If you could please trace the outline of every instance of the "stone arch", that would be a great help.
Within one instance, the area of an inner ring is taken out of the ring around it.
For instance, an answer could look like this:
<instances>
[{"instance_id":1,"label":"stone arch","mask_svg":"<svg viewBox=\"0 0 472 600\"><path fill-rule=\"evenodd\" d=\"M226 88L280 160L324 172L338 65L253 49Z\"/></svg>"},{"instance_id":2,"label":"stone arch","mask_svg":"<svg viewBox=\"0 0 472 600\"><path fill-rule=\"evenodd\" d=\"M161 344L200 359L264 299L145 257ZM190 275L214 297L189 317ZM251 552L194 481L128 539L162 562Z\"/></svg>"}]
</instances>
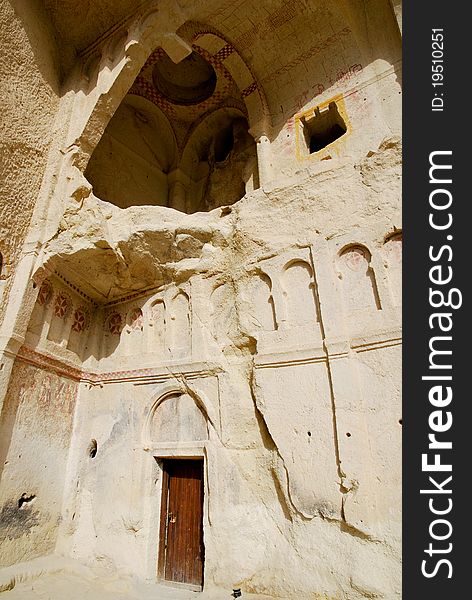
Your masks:
<instances>
[{"instance_id":1,"label":"stone arch","mask_svg":"<svg viewBox=\"0 0 472 600\"><path fill-rule=\"evenodd\" d=\"M261 271L252 276L248 284L248 295L251 300L252 307L251 316L251 320L255 328L264 331L273 331L279 328L278 326L274 301L272 293L272 280L267 274Z\"/></svg>"},{"instance_id":2,"label":"stone arch","mask_svg":"<svg viewBox=\"0 0 472 600\"><path fill-rule=\"evenodd\" d=\"M368 248L361 244L350 244L341 249L338 256L338 265L339 273L342 283L344 307L348 311L367 308L381 310L381 305L374 271L371 265L371 254Z\"/></svg>"},{"instance_id":3,"label":"stone arch","mask_svg":"<svg viewBox=\"0 0 472 600\"><path fill-rule=\"evenodd\" d=\"M154 420L159 407L163 406L165 402L171 399L177 399L186 396L186 408L192 407L189 400L190 399L205 421L207 429L205 440L186 440L189 441L205 441L209 436L208 425L215 427L216 419L210 404L205 395L184 383L177 382L173 382L165 385L151 398L150 407L145 416L142 432L142 442L145 449L150 447L156 443L161 443L172 442L172 440L157 440L153 439L154 432L153 430ZM170 410L168 414L175 411ZM176 404L174 403L174 409Z\"/></svg>"},{"instance_id":4,"label":"stone arch","mask_svg":"<svg viewBox=\"0 0 472 600\"><path fill-rule=\"evenodd\" d=\"M192 397L185 393L170 395L156 407L151 420L149 434L151 443L176 443L203 442L209 439L206 415L202 412L201 408L197 405Z\"/></svg>"},{"instance_id":5,"label":"stone arch","mask_svg":"<svg viewBox=\"0 0 472 600\"><path fill-rule=\"evenodd\" d=\"M234 47L209 25L195 24L189 21L177 29L177 34L172 34L159 17L159 10L139 16L126 30L120 29L101 47L94 46L83 56L82 75L82 86L86 101L77 106L71 118L71 126L66 146L73 156L72 164L83 172L87 169L89 177L93 169L89 164L92 155L98 147L106 130L145 65L157 48L163 48L169 53L165 39L172 39L177 46L177 54L186 47L209 57L212 64L218 65L228 73L239 90L241 113L247 113L248 126L256 139L269 134L269 114L263 90L249 67ZM184 210L176 199L181 195L181 183L177 174L177 186L172 178L168 187L175 187L170 196L168 203L161 200L155 203ZM214 52L215 39L221 51Z\"/></svg>"},{"instance_id":6,"label":"stone arch","mask_svg":"<svg viewBox=\"0 0 472 600\"><path fill-rule=\"evenodd\" d=\"M177 33L190 42L194 47L201 48L215 59L223 64L241 91L251 129L268 133L269 123L269 112L264 91L250 67L235 47L227 38L214 28L207 24L194 21L188 21L179 28Z\"/></svg>"},{"instance_id":7,"label":"stone arch","mask_svg":"<svg viewBox=\"0 0 472 600\"><path fill-rule=\"evenodd\" d=\"M82 73L82 86L87 99L85 105L78 106L78 112L73 114L71 121L74 125L69 132L69 147L73 148L76 155L75 165L84 171L94 150L98 144L109 122L125 97L144 64L153 51L161 42L164 35L168 34L169 23L162 23L158 11L151 11L137 16L133 22L129 24L124 33L123 29L117 31L113 37L101 48L93 47L90 52L83 56Z\"/></svg>"},{"instance_id":8,"label":"stone arch","mask_svg":"<svg viewBox=\"0 0 472 600\"><path fill-rule=\"evenodd\" d=\"M196 158L211 142L212 137L211 130L222 129L234 120L243 119L247 117L240 107L225 106L201 117L194 122L191 127L186 138L182 153L180 166L184 171L188 171L196 167Z\"/></svg>"},{"instance_id":9,"label":"stone arch","mask_svg":"<svg viewBox=\"0 0 472 600\"><path fill-rule=\"evenodd\" d=\"M122 208L141 204L167 206L169 197L168 173L174 169L178 160L178 151L174 131L167 117L160 108L146 98L129 93L123 100L109 122L91 156L84 174L92 186L95 195Z\"/></svg>"},{"instance_id":10,"label":"stone arch","mask_svg":"<svg viewBox=\"0 0 472 600\"><path fill-rule=\"evenodd\" d=\"M168 341L172 358L177 359L181 359L190 357L191 351L191 318L190 299L187 293L179 289L170 302L170 318L169 337Z\"/></svg>"},{"instance_id":11,"label":"stone arch","mask_svg":"<svg viewBox=\"0 0 472 600\"><path fill-rule=\"evenodd\" d=\"M198 120L191 128L182 153L180 169L189 180L191 189L187 195L186 212L195 212L199 210L211 210L219 206L232 204L241 199L245 194L259 187L259 179L256 144L248 131L248 124L245 114L238 108L226 106L218 109Z\"/></svg>"},{"instance_id":12,"label":"stone arch","mask_svg":"<svg viewBox=\"0 0 472 600\"><path fill-rule=\"evenodd\" d=\"M285 304L285 319L286 323L292 326L297 326L317 322L318 318L313 290L314 283L313 278L314 275L312 266L306 261L301 259L295 259L288 262L284 267L281 276L281 282Z\"/></svg>"}]
</instances>

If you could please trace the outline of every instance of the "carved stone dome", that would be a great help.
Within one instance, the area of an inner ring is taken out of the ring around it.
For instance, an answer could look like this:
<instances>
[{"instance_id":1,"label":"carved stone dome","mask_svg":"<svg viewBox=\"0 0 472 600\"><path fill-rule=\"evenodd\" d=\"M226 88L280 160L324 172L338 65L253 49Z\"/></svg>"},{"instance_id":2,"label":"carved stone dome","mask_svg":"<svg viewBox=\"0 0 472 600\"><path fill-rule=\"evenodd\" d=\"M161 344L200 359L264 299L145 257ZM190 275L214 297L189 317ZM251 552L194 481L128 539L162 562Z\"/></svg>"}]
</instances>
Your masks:
<instances>
[{"instance_id":1,"label":"carved stone dome","mask_svg":"<svg viewBox=\"0 0 472 600\"><path fill-rule=\"evenodd\" d=\"M205 100L211 96L215 89L217 79L215 71L211 65L200 55L193 51L190 55L177 64L172 61L167 55L163 55L159 61L155 66L153 72L153 82L157 89L169 100L174 103L184 105L197 104Z\"/></svg>"}]
</instances>

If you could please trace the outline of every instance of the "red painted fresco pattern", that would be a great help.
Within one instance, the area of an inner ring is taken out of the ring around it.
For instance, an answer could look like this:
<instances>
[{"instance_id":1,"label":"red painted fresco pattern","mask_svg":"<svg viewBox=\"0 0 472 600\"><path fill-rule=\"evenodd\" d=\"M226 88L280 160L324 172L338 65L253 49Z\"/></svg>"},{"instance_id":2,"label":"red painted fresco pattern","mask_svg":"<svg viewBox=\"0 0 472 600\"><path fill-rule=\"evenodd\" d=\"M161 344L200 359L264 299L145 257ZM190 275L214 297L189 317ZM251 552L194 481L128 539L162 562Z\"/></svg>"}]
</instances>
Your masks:
<instances>
[{"instance_id":1,"label":"red painted fresco pattern","mask_svg":"<svg viewBox=\"0 0 472 600\"><path fill-rule=\"evenodd\" d=\"M45 305L51 299L52 295L52 287L51 283L47 280L42 283L42 284L39 291L37 301L40 305Z\"/></svg>"},{"instance_id":2,"label":"red painted fresco pattern","mask_svg":"<svg viewBox=\"0 0 472 600\"><path fill-rule=\"evenodd\" d=\"M87 323L87 319L85 310L79 308L74 311L73 319L72 330L77 333L81 333L86 327Z\"/></svg>"},{"instance_id":3,"label":"red painted fresco pattern","mask_svg":"<svg viewBox=\"0 0 472 600\"><path fill-rule=\"evenodd\" d=\"M78 388L78 383L62 376L53 371L47 370L36 365L29 364L18 358L14 365L4 406L18 404L16 421L21 424L22 429L29 430L33 433L38 431L37 423L41 421L41 434L47 436L53 436L57 443L62 441L64 448L68 446Z\"/></svg>"},{"instance_id":4,"label":"red painted fresco pattern","mask_svg":"<svg viewBox=\"0 0 472 600\"><path fill-rule=\"evenodd\" d=\"M107 322L108 331L114 335L118 335L121 333L123 326L123 319L121 313L115 312L108 317Z\"/></svg>"},{"instance_id":5,"label":"red painted fresco pattern","mask_svg":"<svg viewBox=\"0 0 472 600\"><path fill-rule=\"evenodd\" d=\"M54 307L54 315L60 318L64 318L67 314L71 308L72 304L70 296L63 292L59 292L56 297Z\"/></svg>"}]
</instances>

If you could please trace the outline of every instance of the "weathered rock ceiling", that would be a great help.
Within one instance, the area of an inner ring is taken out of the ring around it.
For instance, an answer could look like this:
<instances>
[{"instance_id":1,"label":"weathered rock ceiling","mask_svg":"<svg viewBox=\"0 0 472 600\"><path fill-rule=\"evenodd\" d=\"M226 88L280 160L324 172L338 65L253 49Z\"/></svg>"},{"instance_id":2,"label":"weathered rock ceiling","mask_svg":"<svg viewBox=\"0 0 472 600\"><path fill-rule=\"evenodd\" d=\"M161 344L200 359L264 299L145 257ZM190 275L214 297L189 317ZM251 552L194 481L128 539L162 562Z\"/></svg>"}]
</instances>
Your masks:
<instances>
[{"instance_id":1,"label":"weathered rock ceiling","mask_svg":"<svg viewBox=\"0 0 472 600\"><path fill-rule=\"evenodd\" d=\"M86 49L109 30L147 5L151 4L150 0L79 0L41 0L56 32L59 41L67 51L73 51L78 54Z\"/></svg>"},{"instance_id":2,"label":"weathered rock ceiling","mask_svg":"<svg viewBox=\"0 0 472 600\"><path fill-rule=\"evenodd\" d=\"M292 61L299 55L301 60L308 58L309 50L306 46L307 41L313 45L319 32L334 33L333 13L338 12L338 2L331 0L301 0L288 3L280 0L271 0L256 3L251 0L228 0L220 2L213 0L170 2L171 10L178 7L184 19L202 21L217 29L225 36L250 60L263 53L258 62L262 65L292 66ZM138 12L154 5L164 8L164 2L131 0L81 0L79 4L74 0L43 0L45 8L62 44L78 53L83 52L104 34ZM282 63L274 58L284 56Z\"/></svg>"},{"instance_id":3,"label":"weathered rock ceiling","mask_svg":"<svg viewBox=\"0 0 472 600\"><path fill-rule=\"evenodd\" d=\"M190 0L170 1L158 0L80 0L43 0L43 6L54 28L64 62L70 61L72 56L85 52L99 40L123 25L135 15L156 7L162 11L163 19L169 19L169 31L179 29L179 34L185 37L186 29L191 22L207 26L209 31L218 32L239 54L250 69L266 95L271 113L287 117L310 97L331 86L348 74L350 69L361 69L374 59L372 47L369 43L369 29L385 30L384 43L374 45L376 55L390 62L395 60L390 41L393 33L385 23L385 15L392 10L387 0L301 0L290 2L283 0L266 0L258 2L251 0Z\"/></svg>"},{"instance_id":4,"label":"weathered rock ceiling","mask_svg":"<svg viewBox=\"0 0 472 600\"><path fill-rule=\"evenodd\" d=\"M276 30L282 29L280 40L291 38L295 48L301 51L300 37L304 30L312 35L315 22L310 22L310 15L316 16L317 23L327 12L327 6L337 5L337 2L321 0L301 0L288 3L280 0L270 0L263 2L254 2L250 0L179 0L168 3L170 10L179 12L185 20L201 20L219 29L222 33L230 38L240 50L249 50L252 46L266 43L266 51L275 50L271 34ZM166 12L165 7L166 2L151 0L79 0L42 0L46 11L57 33L58 38L63 44L77 53L81 53L109 30L146 8L156 6ZM266 57L266 62L270 63L270 52Z\"/></svg>"}]
</instances>

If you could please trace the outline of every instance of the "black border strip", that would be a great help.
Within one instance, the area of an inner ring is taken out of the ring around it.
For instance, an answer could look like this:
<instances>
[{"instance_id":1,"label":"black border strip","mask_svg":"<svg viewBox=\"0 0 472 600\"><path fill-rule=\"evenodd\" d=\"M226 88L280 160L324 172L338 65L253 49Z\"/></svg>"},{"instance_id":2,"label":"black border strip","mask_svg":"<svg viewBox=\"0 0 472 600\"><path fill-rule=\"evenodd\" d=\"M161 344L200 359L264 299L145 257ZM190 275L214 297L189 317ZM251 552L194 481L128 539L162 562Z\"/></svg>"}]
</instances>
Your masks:
<instances>
[{"instance_id":1,"label":"black border strip","mask_svg":"<svg viewBox=\"0 0 472 600\"><path fill-rule=\"evenodd\" d=\"M466 374L468 369L466 343L470 326L467 278L469 270L469 239L472 233L469 223L471 196L466 186L466 173L471 172L468 144L471 129L467 95L470 53L468 42L472 37L465 14L458 11L464 4L431 0L427 3L409 2L404 7L403 22L404 94L403 117L404 151L403 205L404 209L404 305L403 404L404 408L403 489L403 599L446 600L463 597L470 553L466 545L471 527L466 505L470 483L467 461L472 454L467 440L472 437L467 408L472 399ZM452 448L428 448L430 433L446 444L451 441ZM441 291L445 300L462 307L431 306L441 304ZM440 461L442 469L451 466L451 471L444 470L431 471L434 461ZM452 166L449 170L440 168L429 172L432 163ZM436 230L432 224L443 226L452 219L450 227ZM448 377L452 379L421 379L424 377ZM434 71L442 73L443 77L433 77ZM443 317L431 317L436 313L447 315ZM427 464L422 467L422 454ZM434 86L435 79L443 84ZM434 354L441 349L446 354Z\"/></svg>"}]
</instances>

